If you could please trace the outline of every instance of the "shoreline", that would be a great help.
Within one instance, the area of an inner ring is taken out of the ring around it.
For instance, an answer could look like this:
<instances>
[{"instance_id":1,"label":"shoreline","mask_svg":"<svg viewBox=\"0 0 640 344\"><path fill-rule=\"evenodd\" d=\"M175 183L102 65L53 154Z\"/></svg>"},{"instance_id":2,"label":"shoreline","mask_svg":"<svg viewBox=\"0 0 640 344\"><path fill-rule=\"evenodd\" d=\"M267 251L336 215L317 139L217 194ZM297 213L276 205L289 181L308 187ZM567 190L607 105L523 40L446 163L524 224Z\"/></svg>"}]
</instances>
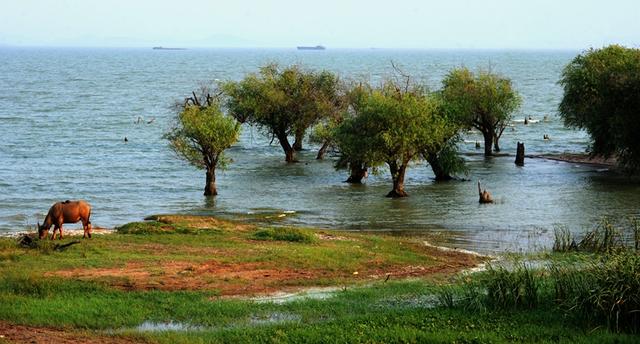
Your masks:
<instances>
[{"instance_id":1,"label":"shoreline","mask_svg":"<svg viewBox=\"0 0 640 344\"><path fill-rule=\"evenodd\" d=\"M557 153L555 154L543 154L527 155L524 157L532 159L544 159L548 160L564 162L596 167L607 168L611 170L615 169L617 162L615 158L611 158L605 159L604 157L600 156L591 157L589 154L583 153Z\"/></svg>"}]
</instances>

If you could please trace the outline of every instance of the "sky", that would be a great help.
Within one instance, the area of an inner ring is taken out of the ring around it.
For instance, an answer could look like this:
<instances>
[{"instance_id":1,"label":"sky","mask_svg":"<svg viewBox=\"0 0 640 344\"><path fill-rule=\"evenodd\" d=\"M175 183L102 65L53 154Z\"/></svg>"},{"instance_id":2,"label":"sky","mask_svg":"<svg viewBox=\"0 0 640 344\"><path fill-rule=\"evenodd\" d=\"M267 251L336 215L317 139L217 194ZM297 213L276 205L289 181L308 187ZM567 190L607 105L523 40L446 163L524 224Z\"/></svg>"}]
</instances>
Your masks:
<instances>
[{"instance_id":1,"label":"sky","mask_svg":"<svg viewBox=\"0 0 640 344\"><path fill-rule=\"evenodd\" d=\"M474 49L583 49L615 43L640 48L640 0L384 0L320 0L316 1L294 0L229 0L225 1L211 0L168 1L158 0L0 0L0 45L47 46L146 47L150 46L195 47L287 47L321 44L331 48Z\"/></svg>"}]
</instances>

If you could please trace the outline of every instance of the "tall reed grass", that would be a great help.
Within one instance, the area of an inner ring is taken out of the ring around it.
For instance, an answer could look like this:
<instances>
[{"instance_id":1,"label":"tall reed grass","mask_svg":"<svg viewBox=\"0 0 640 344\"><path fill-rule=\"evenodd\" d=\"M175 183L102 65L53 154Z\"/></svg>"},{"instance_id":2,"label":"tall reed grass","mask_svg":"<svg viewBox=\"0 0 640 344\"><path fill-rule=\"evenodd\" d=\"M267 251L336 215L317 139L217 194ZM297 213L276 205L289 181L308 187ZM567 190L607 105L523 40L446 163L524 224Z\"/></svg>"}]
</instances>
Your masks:
<instances>
[{"instance_id":1,"label":"tall reed grass","mask_svg":"<svg viewBox=\"0 0 640 344\"><path fill-rule=\"evenodd\" d=\"M577 235L572 232L565 226L559 226L554 229L554 238L553 251L558 252L580 251L601 253L609 251L631 247L637 251L640 247L640 222L637 217L632 217L624 221L613 222L605 216L595 227Z\"/></svg>"},{"instance_id":2,"label":"tall reed grass","mask_svg":"<svg viewBox=\"0 0 640 344\"><path fill-rule=\"evenodd\" d=\"M601 326L605 326L615 332L640 333L640 255L633 249L612 250L599 256L592 256L592 261L586 264L555 263L536 269L525 263L518 263L508 268L502 267L489 267L486 272L473 278L466 277L457 290L450 287L443 292L440 298L442 307L460 307L474 311L526 309L544 308L559 311L591 328Z\"/></svg>"}]
</instances>

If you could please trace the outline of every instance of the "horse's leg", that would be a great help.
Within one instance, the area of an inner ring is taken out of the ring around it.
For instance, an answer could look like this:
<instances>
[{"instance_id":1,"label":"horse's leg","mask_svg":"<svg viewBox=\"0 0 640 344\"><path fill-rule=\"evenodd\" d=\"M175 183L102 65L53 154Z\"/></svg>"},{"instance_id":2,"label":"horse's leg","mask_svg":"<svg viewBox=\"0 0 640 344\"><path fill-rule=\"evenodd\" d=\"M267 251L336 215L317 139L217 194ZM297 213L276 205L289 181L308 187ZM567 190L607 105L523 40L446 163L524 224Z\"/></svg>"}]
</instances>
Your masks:
<instances>
[{"instance_id":1,"label":"horse's leg","mask_svg":"<svg viewBox=\"0 0 640 344\"><path fill-rule=\"evenodd\" d=\"M92 225L90 221L89 220L87 225L88 231L88 237L91 238L92 236Z\"/></svg>"},{"instance_id":2,"label":"horse's leg","mask_svg":"<svg viewBox=\"0 0 640 344\"><path fill-rule=\"evenodd\" d=\"M63 227L62 223L59 227L59 240L62 240L63 238Z\"/></svg>"},{"instance_id":3,"label":"horse's leg","mask_svg":"<svg viewBox=\"0 0 640 344\"><path fill-rule=\"evenodd\" d=\"M56 231L58 228L57 224L56 226L55 224L51 238L51 240L55 240L55 237Z\"/></svg>"},{"instance_id":4,"label":"horse's leg","mask_svg":"<svg viewBox=\"0 0 640 344\"><path fill-rule=\"evenodd\" d=\"M87 236L88 232L88 221L83 220L82 222L83 226L84 233L83 234L83 238L84 240Z\"/></svg>"}]
</instances>

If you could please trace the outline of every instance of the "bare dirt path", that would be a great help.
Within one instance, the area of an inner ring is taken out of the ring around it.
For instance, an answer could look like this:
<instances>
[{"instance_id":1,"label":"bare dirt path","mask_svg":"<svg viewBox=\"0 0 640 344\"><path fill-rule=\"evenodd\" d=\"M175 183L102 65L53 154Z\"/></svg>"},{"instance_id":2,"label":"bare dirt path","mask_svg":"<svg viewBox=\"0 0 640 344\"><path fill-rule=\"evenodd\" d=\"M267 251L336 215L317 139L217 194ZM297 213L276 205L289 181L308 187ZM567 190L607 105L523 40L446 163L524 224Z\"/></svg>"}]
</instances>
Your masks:
<instances>
[{"instance_id":1,"label":"bare dirt path","mask_svg":"<svg viewBox=\"0 0 640 344\"><path fill-rule=\"evenodd\" d=\"M4 342L15 343L47 343L76 344L120 344L145 343L145 341L117 336L110 336L102 334L95 334L73 330L19 325L11 324L0 320L0 343Z\"/></svg>"}]
</instances>

